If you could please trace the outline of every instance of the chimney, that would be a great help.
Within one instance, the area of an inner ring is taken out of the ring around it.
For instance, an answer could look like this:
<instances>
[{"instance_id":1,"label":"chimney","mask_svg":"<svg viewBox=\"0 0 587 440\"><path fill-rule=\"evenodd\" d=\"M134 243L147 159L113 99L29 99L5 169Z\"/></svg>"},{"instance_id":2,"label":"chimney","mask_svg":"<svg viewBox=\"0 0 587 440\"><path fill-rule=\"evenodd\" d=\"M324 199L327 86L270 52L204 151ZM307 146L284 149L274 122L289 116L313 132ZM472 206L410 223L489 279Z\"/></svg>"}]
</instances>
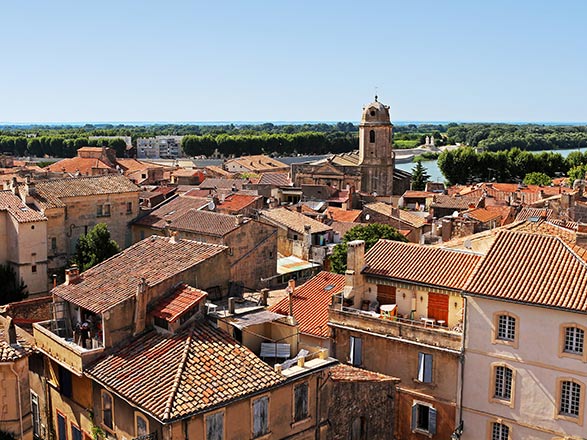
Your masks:
<instances>
[{"instance_id":1,"label":"chimney","mask_svg":"<svg viewBox=\"0 0 587 440\"><path fill-rule=\"evenodd\" d=\"M79 280L79 269L76 264L71 267L66 269L65 272L65 285L76 284Z\"/></svg>"},{"instance_id":2,"label":"chimney","mask_svg":"<svg viewBox=\"0 0 587 440\"><path fill-rule=\"evenodd\" d=\"M176 244L177 242L176 238L177 232L175 231L171 231L170 234L170 238L169 242L172 244Z\"/></svg>"},{"instance_id":3,"label":"chimney","mask_svg":"<svg viewBox=\"0 0 587 440\"><path fill-rule=\"evenodd\" d=\"M244 220L244 216L241 214L237 214L236 217L236 225L238 226L243 224Z\"/></svg>"},{"instance_id":4,"label":"chimney","mask_svg":"<svg viewBox=\"0 0 587 440\"><path fill-rule=\"evenodd\" d=\"M365 242L362 240L355 240L348 243L347 258L347 272L349 271L360 272L364 264L365 246Z\"/></svg>"},{"instance_id":5,"label":"chimney","mask_svg":"<svg viewBox=\"0 0 587 440\"><path fill-rule=\"evenodd\" d=\"M268 304L269 292L270 292L268 288L265 288L261 289L261 305L266 307Z\"/></svg>"},{"instance_id":6,"label":"chimney","mask_svg":"<svg viewBox=\"0 0 587 440\"><path fill-rule=\"evenodd\" d=\"M363 291L365 282L364 277L361 273L363 267L365 263L365 242L362 240L355 240L347 243L347 269L345 273L345 281L344 298L348 300L352 299L355 307L359 306L363 299Z\"/></svg>"},{"instance_id":7,"label":"chimney","mask_svg":"<svg viewBox=\"0 0 587 440\"><path fill-rule=\"evenodd\" d=\"M14 195L17 195L18 189L17 177L12 177L10 185L10 189Z\"/></svg>"},{"instance_id":8,"label":"chimney","mask_svg":"<svg viewBox=\"0 0 587 440\"><path fill-rule=\"evenodd\" d=\"M442 240L443 242L447 242L451 240L452 234L452 220L449 218L443 218L442 221L441 232Z\"/></svg>"},{"instance_id":9,"label":"chimney","mask_svg":"<svg viewBox=\"0 0 587 440\"><path fill-rule=\"evenodd\" d=\"M12 317L6 315L5 320L5 333L4 337L6 342L11 345L13 345L17 343L17 338L15 325L14 325Z\"/></svg>"},{"instance_id":10,"label":"chimney","mask_svg":"<svg viewBox=\"0 0 587 440\"><path fill-rule=\"evenodd\" d=\"M139 282L135 296L135 325L134 336L135 336L141 333L145 330L146 323L147 293L148 288L148 284L145 278L141 278Z\"/></svg>"},{"instance_id":11,"label":"chimney","mask_svg":"<svg viewBox=\"0 0 587 440\"><path fill-rule=\"evenodd\" d=\"M291 278L288 282L288 287L286 288L286 292L288 295L289 312L288 316L292 316L293 318L293 294L295 290L295 280Z\"/></svg>"},{"instance_id":12,"label":"chimney","mask_svg":"<svg viewBox=\"0 0 587 440\"><path fill-rule=\"evenodd\" d=\"M236 302L237 298L235 297L229 297L228 300L228 313L231 313L229 314L234 315L235 313Z\"/></svg>"}]
</instances>

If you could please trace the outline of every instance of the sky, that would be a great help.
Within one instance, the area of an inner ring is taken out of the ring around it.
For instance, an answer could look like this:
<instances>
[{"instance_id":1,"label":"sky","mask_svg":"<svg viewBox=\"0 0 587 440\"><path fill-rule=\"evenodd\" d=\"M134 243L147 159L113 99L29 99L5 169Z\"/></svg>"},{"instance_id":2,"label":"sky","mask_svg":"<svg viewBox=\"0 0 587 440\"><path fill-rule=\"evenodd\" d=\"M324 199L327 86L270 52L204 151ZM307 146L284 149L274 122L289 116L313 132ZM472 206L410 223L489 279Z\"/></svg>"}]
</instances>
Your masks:
<instances>
[{"instance_id":1,"label":"sky","mask_svg":"<svg viewBox=\"0 0 587 440\"><path fill-rule=\"evenodd\" d=\"M329 0L149 1L102 0L93 2L32 0L25 2L2 2L0 33L0 122L315 121L359 121L362 107L372 101L375 93L389 106L392 121L524 121L587 122L587 44L587 0L493 0L489 1L453 0L380 0L360 1Z\"/></svg>"}]
</instances>

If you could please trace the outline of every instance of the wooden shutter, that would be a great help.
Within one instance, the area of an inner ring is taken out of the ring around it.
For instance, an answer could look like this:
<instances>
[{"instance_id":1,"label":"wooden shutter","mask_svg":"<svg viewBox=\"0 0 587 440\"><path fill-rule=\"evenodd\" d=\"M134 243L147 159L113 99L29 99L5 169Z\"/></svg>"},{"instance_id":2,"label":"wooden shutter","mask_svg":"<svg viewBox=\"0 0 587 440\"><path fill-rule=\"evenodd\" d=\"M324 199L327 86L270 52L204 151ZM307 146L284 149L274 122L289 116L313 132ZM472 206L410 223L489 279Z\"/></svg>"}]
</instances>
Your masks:
<instances>
[{"instance_id":1,"label":"wooden shutter","mask_svg":"<svg viewBox=\"0 0 587 440\"><path fill-rule=\"evenodd\" d=\"M253 432L253 437L258 437L268 432L268 397L263 397L254 401L253 406L254 415Z\"/></svg>"},{"instance_id":2,"label":"wooden shutter","mask_svg":"<svg viewBox=\"0 0 587 440\"><path fill-rule=\"evenodd\" d=\"M299 421L304 419L308 417L308 383L305 382L295 386L294 391L295 408L294 409L294 421Z\"/></svg>"},{"instance_id":3,"label":"wooden shutter","mask_svg":"<svg viewBox=\"0 0 587 440\"><path fill-rule=\"evenodd\" d=\"M416 404L412 405L412 414L411 425L411 429L414 430L417 428L417 410L418 406L419 405Z\"/></svg>"},{"instance_id":4,"label":"wooden shutter","mask_svg":"<svg viewBox=\"0 0 587 440\"><path fill-rule=\"evenodd\" d=\"M360 366L362 363L362 340L359 338L351 336L350 343L350 359L353 366Z\"/></svg>"},{"instance_id":5,"label":"wooden shutter","mask_svg":"<svg viewBox=\"0 0 587 440\"><path fill-rule=\"evenodd\" d=\"M431 407L429 409L429 426L428 430L431 435L432 435L436 434L437 414L437 410Z\"/></svg>"},{"instance_id":6,"label":"wooden shutter","mask_svg":"<svg viewBox=\"0 0 587 440\"><path fill-rule=\"evenodd\" d=\"M206 417L206 440L222 440L224 431L223 426L223 414L224 413L220 412Z\"/></svg>"},{"instance_id":7,"label":"wooden shutter","mask_svg":"<svg viewBox=\"0 0 587 440\"><path fill-rule=\"evenodd\" d=\"M387 304L396 304L396 287L394 286L381 285L377 285L377 300L380 305Z\"/></svg>"},{"instance_id":8,"label":"wooden shutter","mask_svg":"<svg viewBox=\"0 0 587 440\"><path fill-rule=\"evenodd\" d=\"M432 360L433 358L431 354L419 353L418 356L418 381L425 383L432 383Z\"/></svg>"},{"instance_id":9,"label":"wooden shutter","mask_svg":"<svg viewBox=\"0 0 587 440\"><path fill-rule=\"evenodd\" d=\"M448 311L449 297L448 295L430 292L428 294L428 318L438 320L442 320L448 323Z\"/></svg>"}]
</instances>

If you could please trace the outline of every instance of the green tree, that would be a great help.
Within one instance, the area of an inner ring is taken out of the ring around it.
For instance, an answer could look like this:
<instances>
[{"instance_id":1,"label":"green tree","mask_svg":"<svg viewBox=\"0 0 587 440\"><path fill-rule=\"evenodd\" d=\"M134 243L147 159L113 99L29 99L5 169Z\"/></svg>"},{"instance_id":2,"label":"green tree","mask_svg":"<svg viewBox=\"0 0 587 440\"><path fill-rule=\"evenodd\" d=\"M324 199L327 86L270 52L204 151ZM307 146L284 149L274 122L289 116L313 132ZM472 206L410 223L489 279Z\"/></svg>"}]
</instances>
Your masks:
<instances>
[{"instance_id":1,"label":"green tree","mask_svg":"<svg viewBox=\"0 0 587 440\"><path fill-rule=\"evenodd\" d=\"M430 176L427 172L426 168L422 164L421 160L417 160L416 164L412 170L411 185L411 189L417 191L422 191L426 188L426 184L429 180Z\"/></svg>"},{"instance_id":2,"label":"green tree","mask_svg":"<svg viewBox=\"0 0 587 440\"><path fill-rule=\"evenodd\" d=\"M587 165L580 165L570 169L568 173L569 183L571 185L573 185L574 181L577 180L581 180L586 178L587 174Z\"/></svg>"},{"instance_id":3,"label":"green tree","mask_svg":"<svg viewBox=\"0 0 587 440\"><path fill-rule=\"evenodd\" d=\"M3 286L0 290L0 305L7 304L11 302L20 301L28 296L27 287L22 279L19 280L16 272L13 267L3 263L0 267L0 286Z\"/></svg>"},{"instance_id":4,"label":"green tree","mask_svg":"<svg viewBox=\"0 0 587 440\"><path fill-rule=\"evenodd\" d=\"M374 223L363 225L357 225L350 229L343 237L342 243L337 244L334 248L330 259L332 271L336 273L342 274L346 271L347 257L347 243L354 240L365 240L365 251L369 250L379 239L387 239L396 241L407 242L407 239L396 229L386 224Z\"/></svg>"},{"instance_id":5,"label":"green tree","mask_svg":"<svg viewBox=\"0 0 587 440\"><path fill-rule=\"evenodd\" d=\"M107 225L103 223L99 223L89 231L87 235L82 235L79 239L76 245L76 254L72 262L77 264L81 271L84 271L111 257L121 251L118 245L111 237Z\"/></svg>"},{"instance_id":6,"label":"green tree","mask_svg":"<svg viewBox=\"0 0 587 440\"><path fill-rule=\"evenodd\" d=\"M539 172L532 172L526 174L522 182L527 185L534 185L547 186L551 184L552 180L547 174Z\"/></svg>"}]
</instances>

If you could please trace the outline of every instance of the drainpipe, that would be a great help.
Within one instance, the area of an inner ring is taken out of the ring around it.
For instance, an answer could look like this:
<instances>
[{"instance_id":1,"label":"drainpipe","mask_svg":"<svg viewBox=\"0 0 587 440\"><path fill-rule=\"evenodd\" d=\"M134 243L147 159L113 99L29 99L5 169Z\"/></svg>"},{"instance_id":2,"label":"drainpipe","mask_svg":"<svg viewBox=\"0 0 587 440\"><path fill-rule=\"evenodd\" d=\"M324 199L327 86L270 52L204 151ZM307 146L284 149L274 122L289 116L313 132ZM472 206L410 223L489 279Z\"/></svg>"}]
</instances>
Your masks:
<instances>
[{"instance_id":1,"label":"drainpipe","mask_svg":"<svg viewBox=\"0 0 587 440\"><path fill-rule=\"evenodd\" d=\"M20 386L20 382L18 373L14 369L14 364L10 362L10 367L11 371L15 374L17 386L18 402L19 402L18 406L19 412L20 434L20 438L24 438L24 433L22 417L22 404Z\"/></svg>"},{"instance_id":2,"label":"drainpipe","mask_svg":"<svg viewBox=\"0 0 587 440\"><path fill-rule=\"evenodd\" d=\"M463 315L463 339L460 356L459 354L460 367L459 396L458 395L459 400L458 405L459 412L458 419L458 424L455 429L452 435L451 434L451 439L456 440L460 439L463 431L463 421L462 417L463 411L464 379L465 353L465 347L467 331L467 297L463 295L464 306Z\"/></svg>"}]
</instances>

